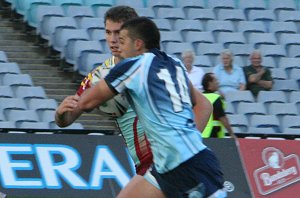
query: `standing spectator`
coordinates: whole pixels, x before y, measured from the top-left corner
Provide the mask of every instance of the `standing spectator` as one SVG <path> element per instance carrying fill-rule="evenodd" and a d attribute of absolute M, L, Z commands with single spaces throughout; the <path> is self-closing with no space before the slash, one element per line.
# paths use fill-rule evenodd
<path fill-rule="evenodd" d="M 246 86 L 245 87 L 246 82 L 245 77 L 243 70 L 240 66 L 233 64 L 233 55 L 231 51 L 229 50 L 225 50 L 221 53 L 221 57 L 222 63 L 217 65 L 214 69 L 213 72 L 216 76 L 219 82 L 219 90 L 221 95 L 225 95 L 227 92 L 239 90 L 245 90 Z"/>
<path fill-rule="evenodd" d="M 201 82 L 204 74 L 204 72 L 202 68 L 193 66 L 193 64 L 195 56 L 194 52 L 191 50 L 187 50 L 182 53 L 182 59 L 185 66 L 187 70 L 188 74 L 188 76 L 190 80 L 194 86 L 196 88 L 201 91 L 202 91 L 202 86 Z"/>
<path fill-rule="evenodd" d="M 225 104 L 223 100 L 222 96 L 214 92 L 218 91 L 219 85 L 218 81 L 214 74 L 212 73 L 207 73 L 203 76 L 202 83 L 203 88 L 204 92 L 203 93 L 211 103 L 213 106 L 213 112 L 207 124 L 205 129 L 202 133 L 202 137 L 207 138 L 214 137 L 218 138 L 222 138 L 225 136 L 225 132 L 224 127 L 225 127 L 230 136 L 234 138 L 235 136 L 230 125 L 226 115 L 225 112 Z"/>
<path fill-rule="evenodd" d="M 244 71 L 247 83 L 247 84 L 246 88 L 252 92 L 256 98 L 260 90 L 265 90 L 267 91 L 272 89 L 273 81 L 271 74 L 271 71 L 267 68 L 261 65 L 262 60 L 262 56 L 259 50 L 255 50 L 251 53 L 250 57 L 251 65 L 244 67 Z"/>

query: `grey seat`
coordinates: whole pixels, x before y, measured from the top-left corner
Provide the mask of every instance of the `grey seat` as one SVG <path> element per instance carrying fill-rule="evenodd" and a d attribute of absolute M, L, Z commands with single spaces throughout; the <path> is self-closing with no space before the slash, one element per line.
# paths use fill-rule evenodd
<path fill-rule="evenodd" d="M 297 128 L 299 131 L 300 127 L 300 124 L 299 119 L 300 121 L 300 116 L 298 116 L 300 115 L 296 116 L 287 115 L 283 117 L 282 120 L 282 127 L 283 129 L 290 128 Z"/>
<path fill-rule="evenodd" d="M 272 32 L 276 34 L 287 33 L 293 33 L 293 34 L 297 33 L 297 27 L 295 23 L 291 22 L 280 22 L 274 21 L 270 23 L 269 32 Z"/>
<path fill-rule="evenodd" d="M 178 19 L 183 19 L 181 20 L 185 19 L 185 15 L 184 11 L 180 8 L 166 8 L 162 7 L 164 8 L 158 8 L 157 11 L 157 15 L 156 13 L 157 18 L 167 19 L 170 20 L 174 21 Z"/>
<path fill-rule="evenodd" d="M 262 53 L 263 56 L 267 57 L 271 56 L 272 57 L 285 57 L 287 55 L 286 52 L 285 48 L 281 45 L 277 45 L 261 44 L 259 47 L 259 49 Z"/>
<path fill-rule="evenodd" d="M 204 31 L 204 28 L 201 22 L 197 20 L 190 20 L 186 19 L 180 20 L 181 19 L 174 21 L 174 30 L 180 31 L 186 33 L 184 32 L 191 31 L 195 31 L 199 32 Z"/>
<path fill-rule="evenodd" d="M 205 22 L 211 20 L 216 20 L 216 18 L 215 14 L 212 9 L 204 9 L 194 8 L 190 8 L 187 12 L 187 19 L 196 20 L 204 21 Z"/>
<path fill-rule="evenodd" d="M 11 73 L 9 74 L 21 74 L 21 72 L 18 64 L 14 62 L 1 63 L 0 61 L 0 75 Z"/>
<path fill-rule="evenodd" d="M 243 114 L 247 116 L 249 118 L 253 117 L 255 115 L 266 115 L 267 113 L 267 111 L 263 103 L 256 103 L 258 102 L 250 103 L 240 102 L 237 106 L 237 113 L 239 114 Z"/>
<path fill-rule="evenodd" d="M 281 130 L 279 119 L 274 115 L 253 115 L 250 120 L 250 125 L 251 127 L 262 128 L 273 128 L 276 133 L 281 132 L 280 128 Z"/>
<path fill-rule="evenodd" d="M 217 15 L 218 20 L 223 20 L 236 21 L 234 22 L 241 21 L 246 21 L 246 18 L 242 9 L 233 9 L 235 10 L 227 9 L 222 9 L 221 11 L 220 9 Z"/>
<path fill-rule="evenodd" d="M 22 122 L 18 123 L 18 124 L 17 128 L 28 129 L 50 129 L 50 126 L 48 122 Z"/>
<path fill-rule="evenodd" d="M 211 32 L 202 32 L 192 31 L 188 31 L 183 35 L 185 35 L 184 37 L 186 42 L 190 42 L 195 46 L 200 43 L 211 43 L 211 44 L 215 43 L 215 40 Z"/>
<path fill-rule="evenodd" d="M 252 94 L 249 90 L 241 91 L 237 90 L 239 91 L 232 92 L 228 92 L 225 96 L 225 98 L 226 102 L 230 102 L 230 103 L 234 104 L 242 102 L 251 103 L 255 102 L 254 96 Z"/>
<path fill-rule="evenodd" d="M 299 58 L 291 57 L 284 57 L 280 58 L 279 63 L 279 67 L 281 68 L 283 68 L 287 71 L 292 70 L 290 69 L 296 68 L 300 69 L 300 60 Z"/>
<path fill-rule="evenodd" d="M 236 5 L 235 7 L 235 3 L 234 0 L 221 0 L 223 1 L 215 0 L 210 0 L 206 3 L 208 3 L 208 7 L 217 11 L 221 9 L 235 9 Z"/>
<path fill-rule="evenodd" d="M 39 113 L 40 121 L 44 122 L 48 122 L 49 124 L 51 123 L 55 123 L 55 110 L 44 110 L 40 112 Z"/>
<path fill-rule="evenodd" d="M 274 10 L 250 10 L 248 14 L 248 20 L 251 21 L 260 21 L 267 22 L 276 21 L 276 17 L 273 11 Z"/>
<path fill-rule="evenodd" d="M 42 21 L 44 23 L 54 16 L 59 17 L 64 17 L 65 15 L 63 8 L 59 6 L 49 5 L 40 5 L 38 6 L 37 6 L 35 11 L 32 10 L 30 13 L 30 16 L 28 20 L 28 24 L 33 27 L 36 27 L 37 29 L 37 33 L 40 33 L 41 31 Z"/>
<path fill-rule="evenodd" d="M 13 121 L 17 124 L 19 122 L 25 122 L 23 121 L 30 122 L 39 122 L 39 119 L 37 113 L 33 110 L 7 110 L 6 112 L 6 116 L 9 121 Z"/>
<path fill-rule="evenodd" d="M 284 80 L 288 79 L 288 76 L 285 69 L 283 68 L 273 68 L 271 71 L 272 74 L 272 78 L 278 80 Z"/>
<path fill-rule="evenodd" d="M 273 103 L 284 103 L 288 102 L 288 101 L 284 93 L 285 92 L 279 91 L 260 91 L 258 94 L 257 98 L 257 102 L 262 103 L 268 107 L 268 104 Z"/>
<path fill-rule="evenodd" d="M 66 127 L 62 128 L 53 123 L 50 124 L 52 130 L 53 129 L 69 129 L 80 130 L 84 129 L 83 125 L 80 123 L 73 123 L 70 125 Z"/>
<path fill-rule="evenodd" d="M 13 98 L 14 96 L 14 92 L 10 86 L 0 86 L 0 98 Z"/>
<path fill-rule="evenodd" d="M 211 55 L 218 56 L 224 49 L 222 44 L 216 43 L 199 43 L 196 48 L 197 55 Z"/>
<path fill-rule="evenodd" d="M 222 43 L 224 47 L 224 48 L 228 48 L 231 44 L 245 44 L 246 42 L 246 40 L 243 34 L 244 33 L 238 32 L 220 32 L 217 39 L 218 41 L 218 43 Z"/>
<path fill-rule="evenodd" d="M 234 55 L 239 56 L 244 56 L 248 58 L 250 54 L 251 54 L 254 49 L 253 45 L 251 44 L 231 44 L 229 47 L 229 48 L 232 52 Z"/>
<path fill-rule="evenodd" d="M 25 100 L 28 100 L 34 98 L 38 98 L 43 99 L 47 98 L 46 92 L 45 91 L 43 87 L 39 86 L 20 86 L 16 88 L 15 93 L 17 98 L 21 98 Z"/>
<path fill-rule="evenodd" d="M 274 10 L 275 13 L 282 10 L 297 10 L 296 5 L 294 0 L 287 0 L 283 1 L 279 0 L 272 0 L 272 1 L 268 3 L 268 9 L 273 10 Z"/>
<path fill-rule="evenodd" d="M 264 33 L 266 32 L 266 28 L 263 22 L 261 21 L 240 21 L 237 25 L 237 31 L 239 32 L 243 32 L 244 36 L 247 38 L 250 33 Z"/>
<path fill-rule="evenodd" d="M 164 7 L 168 7 L 171 8 L 175 7 L 175 2 L 172 0 L 147 0 L 146 3 L 146 7 L 150 8 L 154 10 L 156 12 L 158 8 Z"/>
<path fill-rule="evenodd" d="M 162 31 L 160 32 L 161 36 L 161 43 L 163 44 L 167 42 L 177 42 L 179 43 L 183 41 L 182 37 L 179 31 Z"/>
<path fill-rule="evenodd" d="M 135 8 L 135 9 L 139 16 L 143 16 L 151 19 L 155 19 L 156 18 L 155 14 L 153 10 L 148 8 Z"/>
<path fill-rule="evenodd" d="M 5 128 L 16 128 L 16 126 L 14 122 L 12 121 L 0 121 L 0 128 L 4 129 Z"/>
<path fill-rule="evenodd" d="M 295 104 L 293 103 L 271 103 L 268 109 L 269 114 L 274 115 L 275 115 L 279 118 L 280 118 L 287 115 L 297 116 L 298 115 L 298 111 L 296 107 L 295 109 Z"/>
<path fill-rule="evenodd" d="M 2 81 L 3 85 L 12 86 L 33 86 L 33 84 L 31 76 L 28 74 L 5 74 L 2 79 Z"/>
<path fill-rule="evenodd" d="M 263 57 L 262 61 L 262 65 L 271 69 L 275 69 L 277 66 L 277 61 L 274 60 L 276 59 L 272 56 L 266 56 L 264 57 Z M 250 62 L 249 63 L 250 65 Z"/>
<path fill-rule="evenodd" d="M 241 131 L 242 131 L 246 132 L 248 129 L 249 123 L 246 116 L 241 114 L 228 114 L 227 117 L 231 126 L 234 127 L 239 127 Z"/>
<path fill-rule="evenodd" d="M 221 21 L 215 20 L 211 20 L 207 22 L 206 27 L 206 31 L 217 32 L 234 32 L 235 30 L 233 25 L 231 21 Z"/>
<path fill-rule="evenodd" d="M 192 63 L 196 66 L 203 67 L 212 67 L 213 64 L 212 63 L 209 56 L 203 55 L 198 55 L 194 57 L 194 63 Z"/>
<path fill-rule="evenodd" d="M 181 55 L 183 51 L 188 50 L 193 50 L 193 47 L 191 43 L 187 42 L 177 43 L 179 42 L 168 42 L 167 44 L 166 42 L 165 49 L 166 53 L 171 55 L 175 55 L 179 58 Z"/>
<path fill-rule="evenodd" d="M 140 1 L 124 0 L 115 0 L 115 5 L 125 5 L 135 8 L 143 8 L 145 7 L 144 2 L 145 1 Z"/>
<path fill-rule="evenodd" d="M 274 33 L 251 33 L 250 35 L 249 33 L 248 42 L 249 44 L 253 44 L 254 47 L 257 48 L 262 44 L 275 45 L 277 44 L 277 40 Z"/>
<path fill-rule="evenodd" d="M 172 31 L 172 28 L 170 23 L 168 19 L 153 19 L 153 21 L 156 25 L 160 31 Z"/>
<path fill-rule="evenodd" d="M 249 127 L 247 132 L 253 134 L 266 134 L 270 135 L 275 134 L 281 131 L 277 131 L 272 127 L 255 127 L 251 126 Z"/>
<path fill-rule="evenodd" d="M 178 7 L 183 9 L 185 13 L 187 13 L 189 9 L 195 8 L 196 9 L 204 9 L 206 8 L 205 1 L 206 0 L 179 0 L 175 1 L 177 2 L 177 7 Z"/>
<path fill-rule="evenodd" d="M 18 110 L 27 110 L 27 106 L 24 100 L 19 98 L 0 98 L 0 106 L 1 110 L 3 110 L 4 111 L 13 109 Z"/>
<path fill-rule="evenodd" d="M 65 12 L 65 16 L 70 17 L 72 17 L 76 19 L 77 20 L 81 19 L 79 18 L 88 17 L 95 17 L 93 10 L 90 6 L 80 6 L 72 5 L 67 7 Z"/>
<path fill-rule="evenodd" d="M 275 90 L 288 92 L 295 91 L 299 91 L 299 88 L 296 80 L 294 79 L 290 79 L 288 80 L 274 80 L 274 82 L 272 90 Z"/>
<path fill-rule="evenodd" d="M 40 110 L 56 110 L 56 109 L 58 105 L 56 101 L 57 100 L 51 99 L 43 99 L 37 98 L 33 98 L 27 101 L 28 107 L 28 109 L 33 110 L 39 111 Z"/>

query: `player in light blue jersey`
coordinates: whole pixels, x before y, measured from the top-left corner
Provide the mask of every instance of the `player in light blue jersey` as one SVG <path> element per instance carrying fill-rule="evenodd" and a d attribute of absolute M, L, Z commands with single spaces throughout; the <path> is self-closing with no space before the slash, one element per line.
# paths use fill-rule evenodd
<path fill-rule="evenodd" d="M 126 94 L 127 98 L 138 117 L 144 128 L 152 150 L 154 158 L 154 166 L 148 170 L 148 174 L 156 179 L 165 195 L 170 198 L 177 197 L 192 197 L 196 198 L 205 197 L 217 198 L 226 197 L 226 193 L 222 190 L 223 186 L 223 175 L 220 169 L 219 163 L 213 152 L 203 144 L 201 134 L 197 129 L 195 122 L 195 118 L 192 109 L 192 105 L 196 103 L 197 97 L 197 93 L 189 81 L 184 67 L 180 61 L 169 56 L 159 50 L 160 34 L 155 24 L 150 20 L 144 17 L 140 17 L 128 21 L 123 24 L 120 33 L 120 46 L 121 56 L 126 59 L 122 61 L 113 68 L 107 76 L 83 95 L 78 102 L 78 107 L 82 110 L 87 111 L 110 99 L 115 95 L 122 92 Z M 131 181 L 121 192 L 118 197 L 148 197 L 147 182 L 142 177 L 134 177 Z"/>

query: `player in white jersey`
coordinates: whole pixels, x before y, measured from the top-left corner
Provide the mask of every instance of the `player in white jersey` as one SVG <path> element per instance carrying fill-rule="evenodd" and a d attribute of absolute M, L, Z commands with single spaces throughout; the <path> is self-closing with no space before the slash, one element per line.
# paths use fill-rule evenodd
<path fill-rule="evenodd" d="M 138 117 L 144 128 L 149 141 L 154 158 L 154 166 L 149 171 L 156 179 L 164 193 L 167 197 L 226 197 L 226 192 L 222 191 L 223 185 L 223 175 L 220 169 L 219 163 L 212 151 L 205 146 L 202 142 L 201 135 L 196 126 L 192 106 L 197 99 L 197 93 L 189 81 L 182 63 L 177 59 L 172 58 L 159 50 L 160 34 L 155 24 L 150 20 L 144 17 L 140 17 L 128 21 L 123 24 L 120 33 L 120 43 L 121 57 L 126 58 L 114 67 L 108 75 L 79 99 L 78 106 L 81 110 L 87 111 L 94 108 L 122 92 L 126 94 L 127 98 Z M 154 197 L 148 194 L 147 182 L 139 177 L 134 177 L 131 181 L 121 192 L 118 197 Z"/>

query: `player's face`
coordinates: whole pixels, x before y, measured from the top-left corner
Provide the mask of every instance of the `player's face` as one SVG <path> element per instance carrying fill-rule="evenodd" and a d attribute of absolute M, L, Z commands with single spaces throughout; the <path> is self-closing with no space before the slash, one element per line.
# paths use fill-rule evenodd
<path fill-rule="evenodd" d="M 120 22 L 114 22 L 108 19 L 107 19 L 105 24 L 106 36 L 106 40 L 109 47 L 109 48 L 114 56 L 118 56 L 120 55 L 119 46 L 119 34 L 121 26 L 124 23 Z"/>
<path fill-rule="evenodd" d="M 135 41 L 131 39 L 128 35 L 128 30 L 124 29 L 120 31 L 120 55 L 122 58 L 126 58 L 133 57 L 139 55 L 139 51 L 138 53 L 135 43 Z"/>

